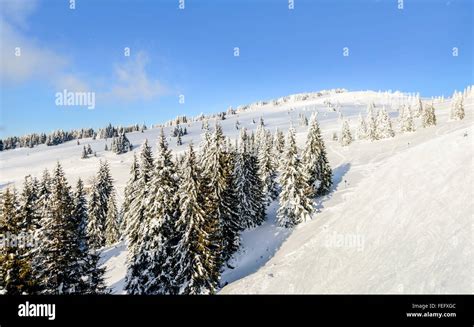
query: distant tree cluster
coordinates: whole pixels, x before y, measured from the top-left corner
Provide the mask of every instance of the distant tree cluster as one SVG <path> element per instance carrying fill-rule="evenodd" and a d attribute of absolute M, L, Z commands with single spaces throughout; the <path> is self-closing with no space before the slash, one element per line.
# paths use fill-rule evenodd
<path fill-rule="evenodd" d="M 187 129 L 186 127 L 182 128 L 180 125 L 176 125 L 172 132 L 172 137 L 177 137 L 187 135 Z"/>
<path fill-rule="evenodd" d="M 357 134 L 357 138 L 361 140 L 366 139 L 373 141 L 388 138 L 394 137 L 395 134 L 390 117 L 384 107 L 380 108 L 377 114 L 374 104 L 370 104 L 367 109 L 367 114 L 365 118 L 359 113 L 359 118 Z"/>
<path fill-rule="evenodd" d="M 119 137 L 112 137 L 111 146 L 111 151 L 117 154 L 120 154 L 125 153 L 132 150 L 133 146 L 132 145 L 126 136 L 125 132 L 122 131 L 118 136 Z"/>
<path fill-rule="evenodd" d="M 61 130 L 56 130 L 49 134 L 42 133 L 40 134 L 35 133 L 29 134 L 19 137 L 14 136 L 12 137 L 8 137 L 0 141 L 0 151 L 7 150 L 24 147 L 32 148 L 37 145 L 44 144 L 49 146 L 56 145 L 75 139 L 79 139 L 83 138 L 92 137 L 94 133 L 93 129 L 80 129 L 76 130 L 67 131 Z"/>
<path fill-rule="evenodd" d="M 165 124 L 160 124 L 153 126 L 158 128 L 165 127 L 169 127 L 176 126 L 178 125 L 191 123 L 191 122 L 196 120 L 194 119 L 186 117 L 188 116 L 183 115 L 180 115 L 175 118 L 164 123 Z"/>
<path fill-rule="evenodd" d="M 365 118 L 359 113 L 358 126 L 356 133 L 357 139 L 362 140 L 369 140 L 373 141 L 388 138 L 395 137 L 395 132 L 390 117 L 384 107 L 380 108 L 376 114 L 375 104 L 370 104 L 367 108 L 367 114 Z M 414 132 L 416 129 L 415 118 L 421 119 L 421 127 L 426 128 L 437 124 L 434 104 L 434 100 L 429 103 L 424 103 L 417 95 L 413 110 L 411 105 L 402 104 L 399 109 L 398 124 L 400 133 Z M 454 92 L 452 99 L 450 119 L 455 120 L 461 120 L 465 116 L 464 111 L 463 100 L 464 96 L 469 96 L 472 92 L 469 88 L 463 93 Z M 343 119 L 340 138 L 335 133 L 333 139 L 339 141 L 342 146 L 347 146 L 354 140 L 347 120 Z"/>
<path fill-rule="evenodd" d="M 226 110 L 228 111 L 205 115 L 202 113 L 197 116 L 193 117 L 188 117 L 184 115 L 177 116 L 177 117 L 164 123 L 165 124 L 158 124 L 152 126 L 156 128 L 177 126 L 186 124 L 188 125 L 194 122 L 203 122 L 207 121 L 211 119 L 222 120 L 226 120 L 227 116 L 236 114 L 236 110 L 231 107 Z"/>
<path fill-rule="evenodd" d="M 113 126 L 110 124 L 104 128 L 98 130 L 97 135 L 98 139 L 106 139 L 111 138 L 118 137 L 123 134 L 128 133 L 141 131 L 140 132 L 147 130 L 147 126 L 143 123 L 141 126 L 137 124 L 126 127 L 118 126 Z"/>
<path fill-rule="evenodd" d="M 308 126 L 308 119 L 304 113 L 299 113 L 298 120 L 299 118 L 299 125 L 302 126 Z"/>
<path fill-rule="evenodd" d="M 49 134 L 42 133 L 38 134 L 34 133 L 25 135 L 20 137 L 15 136 L 6 138 L 0 141 L 0 151 L 24 147 L 32 148 L 37 145 L 44 144 L 48 146 L 52 146 L 64 143 L 65 142 L 77 139 L 77 140 L 85 138 L 109 138 L 118 137 L 125 133 L 141 131 L 142 132 L 148 128 L 144 124 L 140 126 L 137 124 L 126 127 L 120 127 L 122 126 L 115 127 L 110 124 L 104 128 L 100 129 L 96 133 L 93 128 L 83 129 L 75 129 L 70 131 L 58 130 L 54 131 Z"/>
<path fill-rule="evenodd" d="M 316 92 L 312 92 L 295 94 L 274 99 L 266 101 L 258 101 L 250 104 L 238 106 L 235 111 L 236 114 L 249 110 L 258 109 L 268 104 L 273 104 L 271 105 L 277 106 L 293 102 L 307 101 L 319 98 L 325 95 L 337 94 L 347 92 L 347 90 L 343 89 L 334 89 L 330 90 L 323 90 Z"/>
<path fill-rule="evenodd" d="M 89 158 L 89 156 L 93 154 L 93 152 L 90 144 L 86 145 L 88 146 L 83 146 L 83 150 L 82 152 L 81 159 L 85 159 Z"/>

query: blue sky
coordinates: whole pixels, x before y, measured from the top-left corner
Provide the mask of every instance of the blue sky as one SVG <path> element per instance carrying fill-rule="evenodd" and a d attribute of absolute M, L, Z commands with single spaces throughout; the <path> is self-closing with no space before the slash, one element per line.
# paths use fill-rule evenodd
<path fill-rule="evenodd" d="M 295 93 L 334 88 L 388 90 L 419 92 L 424 96 L 448 95 L 473 83 L 473 5 L 471 0 L 404 0 L 404 10 L 397 9 L 397 0 L 324 0 L 295 0 L 295 10 L 288 10 L 288 0 L 227 1 L 185 0 L 185 10 L 178 10 L 179 1 L 125 0 L 76 0 L 76 10 L 70 10 L 68 1 L 50 0 L 0 0 L 1 82 L 1 136 L 84 127 L 101 127 L 108 123 L 126 125 L 145 122 L 149 125 L 165 121 L 179 114 L 192 115 L 221 111 L 228 107 Z M 55 105 L 55 93 L 64 89 L 96 92 L 96 107 L 92 111 L 82 107 L 60 107 Z M 14 57 L 14 50 L 19 46 L 22 51 L 21 57 Z M 131 57 L 124 57 L 124 47 L 130 47 Z M 348 57 L 341 55 L 345 46 L 351 51 Z M 240 57 L 234 57 L 234 47 L 240 47 Z M 452 47 L 460 49 L 457 57 L 452 56 Z M 179 104 L 179 94 L 185 95 L 185 104 Z"/>

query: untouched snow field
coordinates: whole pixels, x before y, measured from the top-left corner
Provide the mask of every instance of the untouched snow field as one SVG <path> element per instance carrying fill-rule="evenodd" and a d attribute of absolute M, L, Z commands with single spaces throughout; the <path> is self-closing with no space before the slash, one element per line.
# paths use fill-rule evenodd
<path fill-rule="evenodd" d="M 333 172 L 333 191 L 327 196 L 316 201 L 318 211 L 311 221 L 300 225 L 293 230 L 277 227 L 275 217 L 278 204 L 274 203 L 267 209 L 267 221 L 257 228 L 245 231 L 242 236 L 243 245 L 222 274 L 223 293 L 473 293 L 474 260 L 473 253 L 474 184 L 473 175 L 474 142 L 473 107 L 472 98 L 465 100 L 466 117 L 462 121 L 448 122 L 450 101 L 435 104 L 438 126 L 422 129 L 420 119 L 416 119 L 417 131 L 413 133 L 398 134 L 397 109 L 402 100 L 399 93 L 389 94 L 366 91 L 326 95 L 316 100 L 287 103 L 279 106 L 267 105 L 240 113 L 220 122 L 226 135 L 234 139 L 240 132 L 234 127 L 237 119 L 243 127 L 254 130 L 260 117 L 264 119 L 266 127 L 273 132 L 277 128 L 286 131 L 292 123 L 297 131 L 298 146 L 303 147 L 307 128 L 299 126 L 298 114 L 305 113 L 308 118 L 312 112 L 317 111 Z M 31 149 L 23 148 L 0 152 L 0 187 L 12 184 L 21 187 L 24 176 L 30 174 L 39 177 L 45 168 L 52 169 L 57 161 L 61 162 L 72 186 L 80 176 L 87 184 L 98 168 L 99 159 L 108 159 L 120 202 L 128 179 L 133 153 L 118 155 L 104 151 L 105 140 L 83 139 L 79 147 L 74 140 L 51 148 L 43 145 Z M 347 147 L 342 147 L 332 139 L 332 132 L 340 132 L 341 122 L 337 114 L 323 103 L 328 100 L 339 104 L 344 117 L 348 118 L 354 136 L 357 125 L 357 117 L 360 111 L 364 116 L 368 104 L 374 102 L 377 107 L 386 106 L 397 134 L 395 138 L 377 141 L 356 141 Z M 126 247 L 123 242 L 103 250 L 102 261 L 107 269 L 106 280 L 113 293 L 123 293 L 124 278 L 126 270 Z M 175 138 L 168 138 L 172 149 L 177 153 L 185 150 L 189 142 L 200 144 L 201 122 L 186 125 L 189 134 L 183 137 L 183 145 L 178 147 Z M 154 147 L 160 129 L 151 129 L 142 133 L 138 132 L 126 134 L 137 151 L 146 137 Z M 80 159 L 83 145 L 90 144 L 98 158 Z M 169 135 L 170 127 L 164 131 Z"/>
<path fill-rule="evenodd" d="M 256 273 L 225 287 L 221 293 L 472 293 L 473 289 L 473 198 L 473 125 L 457 129 L 420 144 L 414 145 L 390 155 L 392 144 L 387 144 L 387 158 L 361 165 L 354 165 L 344 178 L 351 182 L 347 187 L 340 186 L 333 197 L 324 204 L 324 208 L 312 221 L 297 227 L 272 259 Z M 466 130 L 469 136 L 463 136 Z"/>

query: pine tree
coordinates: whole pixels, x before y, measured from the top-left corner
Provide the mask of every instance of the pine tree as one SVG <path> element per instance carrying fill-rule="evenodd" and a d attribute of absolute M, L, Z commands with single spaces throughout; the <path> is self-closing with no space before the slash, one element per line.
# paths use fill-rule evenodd
<path fill-rule="evenodd" d="M 435 109 L 433 103 L 432 103 L 429 105 L 425 106 L 422 115 L 422 126 L 425 128 L 431 126 L 436 125 L 436 120 Z"/>
<path fill-rule="evenodd" d="M 176 224 L 177 231 L 180 236 L 176 249 L 177 260 L 175 265 L 176 277 L 175 285 L 179 285 L 178 294 L 211 294 L 215 292 L 215 287 L 212 281 L 212 272 L 208 271 L 208 260 L 212 258 L 209 235 L 205 232 L 206 218 L 206 214 L 203 205 L 205 201 L 201 192 L 201 179 L 194 151 L 191 144 L 186 157 L 179 188 L 179 206 L 181 210 L 180 216 Z"/>
<path fill-rule="evenodd" d="M 102 204 L 100 200 L 100 192 L 96 178 L 93 178 L 91 182 L 90 198 L 89 202 L 88 211 L 88 216 L 87 231 L 89 243 L 88 244 L 89 248 L 94 249 L 98 249 L 104 246 L 105 244 L 104 229 L 105 231 L 104 223 L 101 216 L 106 215 L 106 211 Z"/>
<path fill-rule="evenodd" d="M 367 137 L 372 141 L 377 140 L 377 117 L 375 111 L 375 106 L 374 104 L 370 104 L 367 109 L 367 116 L 366 120 L 367 124 Z"/>
<path fill-rule="evenodd" d="M 139 285 L 138 292 L 145 294 L 172 294 L 176 292 L 173 278 L 174 264 L 174 247 L 177 241 L 174 226 L 179 214 L 177 200 L 177 194 L 178 186 L 175 166 L 162 128 L 158 144 L 156 158 L 150 183 L 149 204 L 140 233 L 142 240 L 133 259 L 132 267 L 138 271 L 129 274 L 136 277 L 136 284 Z"/>
<path fill-rule="evenodd" d="M 77 262 L 75 256 L 74 245 L 77 241 L 77 232 L 75 229 L 73 215 L 74 206 L 70 188 L 67 182 L 61 165 L 58 163 L 54 171 L 53 177 L 51 181 L 51 193 L 48 200 L 47 210 L 41 220 L 41 224 L 40 237 L 41 243 L 35 254 L 35 269 L 37 269 L 37 278 L 41 284 L 42 294 L 61 294 L 77 292 L 80 287 L 80 280 L 78 280 Z"/>
<path fill-rule="evenodd" d="M 307 118 L 305 114 L 300 114 L 300 125 L 303 126 L 308 126 L 308 122 L 309 123 Z"/>
<path fill-rule="evenodd" d="M 303 170 L 307 178 L 306 183 L 309 187 L 309 196 L 313 197 L 325 195 L 329 193 L 332 183 L 332 171 L 328 160 L 324 142 L 316 115 L 312 114 L 310 120 L 305 149 L 303 153 Z"/>
<path fill-rule="evenodd" d="M 117 136 L 119 137 L 114 137 L 112 138 L 111 149 L 113 153 L 120 154 L 125 153 L 131 150 L 132 146 L 130 142 L 123 131 Z"/>
<path fill-rule="evenodd" d="M 285 144 L 285 139 L 284 135 L 282 131 L 277 129 L 275 133 L 274 139 L 275 151 L 275 155 L 278 157 L 283 153 Z"/>
<path fill-rule="evenodd" d="M 368 127 L 366 122 L 361 113 L 359 113 L 358 124 L 357 137 L 359 140 L 363 140 L 368 138 Z"/>
<path fill-rule="evenodd" d="M 239 142 L 238 153 L 236 154 L 234 171 L 236 180 L 236 193 L 239 205 L 237 209 L 240 219 L 242 228 L 251 228 L 259 225 L 265 220 L 265 209 L 264 198 L 262 192 L 262 187 L 260 179 L 258 176 L 258 161 L 251 149 L 250 143 L 245 129 L 241 129 L 241 133 Z"/>
<path fill-rule="evenodd" d="M 87 281 L 88 273 L 87 265 L 88 255 L 87 218 L 87 205 L 83 183 L 80 178 L 76 184 L 76 188 L 73 199 L 74 202 L 73 215 L 72 214 L 74 226 L 77 234 L 76 240 L 78 241 L 74 244 L 75 250 L 75 257 L 82 283 L 77 291 L 80 293 L 85 293 L 88 289 Z"/>
<path fill-rule="evenodd" d="M 139 248 L 140 248 L 142 239 L 140 234 L 143 227 L 143 223 L 146 219 L 146 213 L 148 206 L 147 200 L 149 195 L 149 189 L 153 171 L 153 159 L 151 149 L 146 139 L 141 150 L 140 156 L 139 171 L 138 178 L 136 182 L 137 191 L 133 199 L 130 204 L 129 211 L 127 217 L 127 231 L 126 231 L 128 243 L 128 259 L 126 281 L 125 288 L 129 294 L 141 294 L 144 292 L 143 287 L 144 283 L 140 279 L 141 275 L 140 270 L 140 266 L 136 266 L 136 262 L 134 259 Z"/>
<path fill-rule="evenodd" d="M 349 125 L 347 121 L 348 120 L 344 120 L 342 126 L 340 142 L 342 146 L 346 146 L 353 142 L 351 141 L 353 140 Z"/>
<path fill-rule="evenodd" d="M 27 232 L 22 221 L 16 191 L 8 188 L 2 195 L 2 200 L 0 214 L 0 233 L 2 237 L 6 237 L 6 241 L 0 249 L 0 294 L 16 295 L 27 294 L 33 294 L 36 289 L 36 283 L 29 258 L 26 254 L 25 248 L 13 243 L 14 239 L 18 242 L 22 238 L 27 236 Z"/>
<path fill-rule="evenodd" d="M 415 102 L 416 101 L 414 110 L 413 115 L 416 118 L 420 117 L 423 113 L 424 110 L 423 103 L 418 94 L 416 98 Z"/>
<path fill-rule="evenodd" d="M 122 207 L 122 215 L 123 217 L 121 229 L 127 231 L 128 229 L 126 225 L 128 221 L 130 221 L 129 217 L 130 211 L 130 206 L 132 201 L 135 197 L 135 194 L 138 190 L 137 181 L 139 177 L 139 167 L 136 155 L 134 154 L 132 164 L 130 170 L 130 177 L 124 190 L 124 199 Z"/>
<path fill-rule="evenodd" d="M 105 235 L 106 227 L 106 221 L 110 197 L 112 197 L 114 191 L 112 178 L 110 173 L 110 169 L 107 162 L 105 161 L 100 163 L 99 170 L 96 177 L 92 181 L 91 192 L 91 196 L 89 208 L 89 212 L 88 231 L 91 249 L 98 249 L 106 245 Z"/>
<path fill-rule="evenodd" d="M 132 150 L 133 146 L 126 136 L 125 132 L 122 132 L 119 136 L 119 140 L 122 145 L 122 153 L 124 153 Z M 146 128 L 145 126 L 144 131 Z"/>
<path fill-rule="evenodd" d="M 111 176 L 110 169 L 107 161 L 101 161 L 99 169 L 96 180 L 97 180 L 97 186 L 99 190 L 100 194 L 100 204 L 106 209 L 110 198 L 114 193 L 113 180 Z M 105 226 L 106 213 L 102 217 L 102 222 Z"/>
<path fill-rule="evenodd" d="M 103 277 L 105 269 L 98 266 L 99 254 L 93 250 L 89 251 L 89 239 L 87 233 L 87 224 L 88 220 L 87 213 L 87 203 L 83 183 L 80 178 L 77 183 L 76 190 L 74 194 L 74 208 L 73 213 L 75 230 L 77 234 L 75 246 L 75 256 L 78 273 L 80 280 L 78 289 L 76 289 L 77 292 L 83 294 L 88 294 L 103 293 L 105 289 Z"/>
<path fill-rule="evenodd" d="M 225 154 L 224 167 L 226 179 L 226 187 L 222 193 L 221 208 L 222 230 L 222 261 L 225 262 L 229 260 L 232 256 L 240 248 L 240 233 L 242 229 L 241 223 L 238 211 L 239 204 L 236 189 L 235 163 L 236 153 L 234 150 L 228 147 Z"/>
<path fill-rule="evenodd" d="M 257 152 L 257 145 L 255 139 L 255 134 L 253 130 L 250 135 L 251 136 L 247 138 L 248 143 L 247 144 L 248 153 L 249 153 L 256 156 Z"/>
<path fill-rule="evenodd" d="M 39 184 L 36 178 L 32 177 L 29 175 L 25 177 L 23 190 L 21 195 L 20 202 L 19 213 L 22 224 L 23 229 L 30 232 L 34 232 L 39 226 L 40 217 L 39 198 Z"/>
<path fill-rule="evenodd" d="M 389 138 L 395 136 L 395 134 L 393 130 L 391 120 L 388 114 L 385 109 L 385 107 L 381 108 L 383 109 L 380 109 L 378 114 L 377 121 L 377 129 L 376 131 L 377 139 Z"/>
<path fill-rule="evenodd" d="M 201 155 L 201 171 L 202 181 L 201 185 L 205 200 L 204 208 L 207 216 L 205 223 L 205 231 L 209 236 L 209 245 L 212 257 L 206 263 L 210 264 L 206 268 L 211 275 L 212 279 L 213 287 L 217 288 L 219 284 L 220 270 L 222 263 L 222 249 L 223 245 L 222 230 L 223 221 L 224 219 L 222 209 L 223 203 L 229 199 L 223 199 L 223 194 L 227 187 L 227 182 L 224 147 L 224 139 L 222 129 L 220 125 L 216 123 L 215 128 L 213 133 L 203 140 Z"/>
<path fill-rule="evenodd" d="M 264 202 L 266 206 L 267 206 L 278 197 L 279 190 L 276 181 L 276 165 L 274 161 L 273 149 L 271 139 L 271 134 L 264 130 L 258 137 L 259 148 L 258 155 L 258 175 L 261 181 L 262 188 L 262 192 L 264 197 Z"/>
<path fill-rule="evenodd" d="M 207 146 L 208 148 L 211 144 L 211 133 L 208 126 L 204 129 L 204 132 L 201 136 L 201 140 L 200 149 L 202 153 L 207 153 L 208 151 Z M 199 160 L 202 167 L 203 164 L 203 160 L 202 158 Z"/>
<path fill-rule="evenodd" d="M 245 160 L 244 162 L 247 167 L 247 175 L 250 186 L 249 190 L 254 203 L 252 204 L 254 213 L 253 220 L 253 225 L 258 226 L 262 224 L 265 220 L 265 201 L 264 195 L 262 192 L 263 186 L 258 174 L 258 169 L 259 165 L 257 156 L 254 150 L 248 152 L 244 158 Z"/>
<path fill-rule="evenodd" d="M 111 144 L 111 151 L 118 154 L 120 150 L 119 150 L 116 138 L 114 137 L 112 137 Z"/>
<path fill-rule="evenodd" d="M 87 262 L 85 267 L 87 274 L 87 285 L 85 293 L 89 293 L 93 294 L 105 292 L 105 284 L 104 280 L 105 268 L 101 268 L 99 263 L 100 257 L 99 247 L 105 242 L 103 234 L 94 233 L 90 231 L 103 230 L 103 226 L 97 225 L 94 226 L 94 223 L 98 224 L 99 219 L 90 219 L 98 216 L 93 214 L 91 218 L 90 214 L 89 214 L 86 231 L 87 231 L 87 246 L 88 250 L 87 257 Z M 101 212 L 96 210 L 90 210 L 90 208 L 97 208 L 99 205 L 99 195 L 97 191 L 92 191 L 88 213 Z M 93 180 L 92 185 L 96 185 Z"/>
<path fill-rule="evenodd" d="M 120 239 L 117 223 L 117 219 L 118 215 L 115 198 L 114 194 L 110 194 L 107 207 L 107 214 L 105 224 L 105 245 L 108 246 L 115 244 Z"/>
<path fill-rule="evenodd" d="M 127 220 L 127 233 L 129 252 L 133 252 L 134 247 L 139 241 L 139 236 L 140 224 L 144 219 L 147 206 L 146 200 L 148 197 L 149 185 L 152 177 L 153 169 L 153 158 L 151 150 L 147 140 L 145 140 L 140 153 L 140 161 L 138 165 L 139 169 L 136 184 L 136 192 L 134 197 L 130 204 L 129 213 Z"/>
<path fill-rule="evenodd" d="M 81 157 L 81 159 L 85 159 L 88 158 L 88 153 L 86 148 L 84 145 Z"/>
<path fill-rule="evenodd" d="M 280 226 L 288 228 L 310 219 L 313 210 L 311 202 L 307 194 L 308 186 L 305 181 L 307 177 L 304 175 L 302 166 L 296 145 L 294 128 L 290 128 L 287 137 L 282 167 L 284 167 L 280 173 L 280 184 L 282 188 L 279 201 L 280 206 L 277 212 L 277 219 Z"/>
<path fill-rule="evenodd" d="M 464 107 L 463 102 L 463 97 L 461 93 L 456 93 L 455 91 L 455 95 L 453 95 L 451 103 L 451 112 L 450 116 L 451 120 L 460 120 L 464 119 L 465 115 Z"/>
<path fill-rule="evenodd" d="M 43 172 L 41 181 L 39 185 L 38 202 L 38 206 L 39 214 L 41 218 L 39 224 L 41 224 L 41 219 L 46 215 L 47 211 L 49 208 L 49 199 L 51 192 L 51 178 L 48 170 L 46 168 Z"/>
<path fill-rule="evenodd" d="M 255 149 L 258 157 L 259 152 L 263 149 L 263 145 L 266 141 L 267 133 L 264 127 L 264 125 L 260 124 L 257 127 L 255 135 Z"/>
<path fill-rule="evenodd" d="M 407 132 L 414 132 L 415 130 L 415 126 L 411 108 L 410 106 L 402 106 L 401 110 L 400 111 L 400 129 L 402 133 Z"/>
<path fill-rule="evenodd" d="M 24 187 L 21 195 L 18 216 L 19 214 L 20 227 L 23 234 L 34 238 L 39 233 L 42 208 L 40 202 L 40 185 L 37 179 L 29 175 L 25 177 Z M 22 249 L 17 252 L 28 265 L 30 270 L 32 269 L 31 264 L 33 260 L 34 252 L 33 243 L 27 248 Z M 25 293 L 32 294 L 36 293 L 39 289 L 37 283 L 32 281 L 28 285 L 24 290 Z M 34 278 L 32 271 L 29 271 L 30 278 Z"/>

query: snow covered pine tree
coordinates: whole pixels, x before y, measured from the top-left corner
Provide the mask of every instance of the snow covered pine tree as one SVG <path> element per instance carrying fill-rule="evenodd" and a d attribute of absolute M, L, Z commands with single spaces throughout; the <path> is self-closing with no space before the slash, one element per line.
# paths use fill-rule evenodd
<path fill-rule="evenodd" d="M 436 120 L 435 109 L 433 103 L 432 103 L 429 105 L 424 106 L 424 108 L 422 114 L 422 125 L 425 129 L 427 127 L 436 125 Z"/>
<path fill-rule="evenodd" d="M 136 254 L 141 245 L 142 239 L 140 235 L 143 225 L 146 220 L 147 202 L 150 183 L 153 171 L 153 159 L 151 149 L 146 139 L 141 149 L 138 178 L 136 182 L 137 191 L 131 203 L 126 216 L 128 251 L 127 271 L 125 288 L 129 294 L 142 294 L 144 291 L 143 287 L 144 283 L 141 279 L 141 272 L 144 268 L 135 261 Z"/>
<path fill-rule="evenodd" d="M 303 168 L 299 157 L 295 139 L 295 132 L 292 126 L 288 132 L 283 159 L 282 169 L 280 173 L 280 179 L 281 191 L 279 200 L 280 206 L 277 212 L 277 219 L 280 226 L 288 228 L 310 219 L 313 211 L 311 201 L 307 194 L 308 186 L 303 172 Z"/>
<path fill-rule="evenodd" d="M 192 144 L 190 144 L 189 149 L 186 155 L 179 188 L 179 198 L 180 216 L 176 224 L 176 229 L 179 235 L 179 241 L 176 247 L 176 253 L 175 274 L 176 278 L 175 285 L 179 285 L 178 294 L 211 294 L 215 292 L 215 286 L 212 280 L 212 272 L 207 269 L 213 264 L 208 262 L 213 257 L 210 252 L 210 238 L 206 230 L 205 222 L 206 214 L 204 206 L 205 202 L 202 191 L 201 178 Z"/>
<path fill-rule="evenodd" d="M 306 178 L 306 182 L 309 187 L 308 191 L 310 197 L 322 196 L 329 193 L 332 182 L 332 171 L 328 160 L 325 146 L 317 118 L 316 114 L 313 114 L 310 119 L 308 132 L 306 141 L 306 145 L 303 154 L 303 169 Z"/>
<path fill-rule="evenodd" d="M 77 263 L 77 244 L 79 244 L 78 238 L 76 221 L 73 216 L 74 210 L 74 203 L 70 187 L 67 182 L 61 165 L 58 163 L 55 168 L 50 184 L 50 188 L 51 192 L 47 200 L 48 203 L 44 215 L 41 219 L 40 244 L 35 250 L 34 263 L 35 275 L 41 286 L 41 294 L 61 294 L 74 293 L 81 289 L 82 279 L 81 271 Z"/>
<path fill-rule="evenodd" d="M 386 107 L 382 107 L 379 111 L 377 118 L 376 133 L 376 138 L 379 139 L 390 138 L 395 136 L 395 134 L 392 127 L 392 123 L 390 118 L 385 108 Z"/>
<path fill-rule="evenodd" d="M 25 258 L 26 249 L 10 242 L 6 242 L 0 249 L 0 294 L 17 295 L 34 293 L 36 289 L 36 281 L 33 276 L 31 264 L 27 257 Z M 22 221 L 19 209 L 17 194 L 15 189 L 7 188 L 2 195 L 2 201 L 0 213 L 0 234 L 5 237 L 12 239 L 19 236 L 24 235 L 26 231 L 22 228 Z"/>
<path fill-rule="evenodd" d="M 134 268 L 135 283 L 138 290 L 134 294 L 176 294 L 176 287 L 173 272 L 176 257 L 174 251 L 176 240 L 175 224 L 178 217 L 177 192 L 178 186 L 175 166 L 162 128 L 158 143 L 158 148 L 151 177 L 147 202 L 148 204 L 143 221 L 140 226 L 139 233 L 141 240 L 131 260 L 133 260 L 130 266 Z"/>
<path fill-rule="evenodd" d="M 341 134 L 340 142 L 342 146 L 346 146 L 353 142 L 351 141 L 353 140 L 349 125 L 347 120 L 343 120 Z"/>

